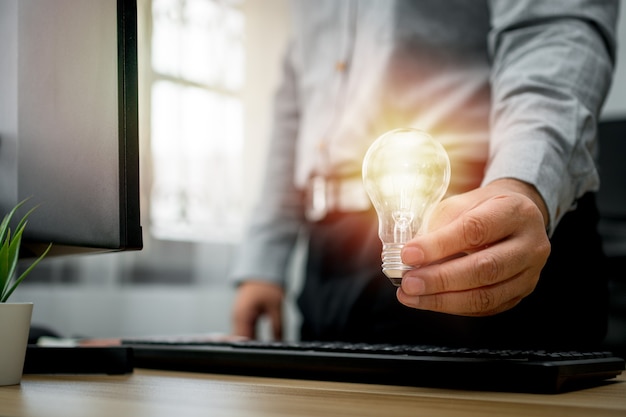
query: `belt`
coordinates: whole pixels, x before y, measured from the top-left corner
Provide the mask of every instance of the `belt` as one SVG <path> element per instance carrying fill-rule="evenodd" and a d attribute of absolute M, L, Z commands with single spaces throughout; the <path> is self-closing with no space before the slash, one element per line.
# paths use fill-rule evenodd
<path fill-rule="evenodd" d="M 310 177 L 305 191 L 306 205 L 305 216 L 308 221 L 315 222 L 323 220 L 329 213 L 338 212 L 360 212 L 369 210 L 372 206 L 369 198 L 365 190 L 361 177 L 339 178 L 331 178 L 315 175 Z"/>

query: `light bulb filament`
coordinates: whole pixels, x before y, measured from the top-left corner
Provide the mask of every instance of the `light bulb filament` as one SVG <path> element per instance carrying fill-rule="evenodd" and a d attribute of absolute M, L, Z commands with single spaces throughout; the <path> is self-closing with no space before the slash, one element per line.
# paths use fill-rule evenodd
<path fill-rule="evenodd" d="M 406 211 L 395 211 L 392 216 L 394 221 L 394 243 L 405 243 L 412 238 L 414 234 L 412 229 L 413 213 Z"/>

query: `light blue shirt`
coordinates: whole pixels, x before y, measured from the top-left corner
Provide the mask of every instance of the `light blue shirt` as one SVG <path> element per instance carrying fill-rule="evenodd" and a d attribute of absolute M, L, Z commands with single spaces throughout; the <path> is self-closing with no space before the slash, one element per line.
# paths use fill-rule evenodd
<path fill-rule="evenodd" d="M 310 175 L 360 176 L 363 157 L 371 142 L 388 130 L 409 126 L 426 130 L 446 147 L 453 167 L 449 195 L 466 191 L 501 178 L 515 178 L 535 185 L 549 209 L 549 233 L 584 193 L 598 189 L 596 121 L 610 85 L 614 62 L 617 1 L 555 0 L 493 0 L 368 1 L 302 0 L 293 5 L 293 38 L 285 55 L 282 84 L 277 92 L 267 172 L 259 204 L 253 212 L 250 227 L 237 256 L 233 276 L 238 281 L 251 278 L 283 283 L 286 266 L 303 221 L 302 191 Z"/>

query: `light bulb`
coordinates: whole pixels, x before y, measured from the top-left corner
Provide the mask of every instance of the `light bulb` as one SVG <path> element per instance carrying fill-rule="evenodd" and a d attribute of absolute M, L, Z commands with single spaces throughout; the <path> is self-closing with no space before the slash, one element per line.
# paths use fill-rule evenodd
<path fill-rule="evenodd" d="M 374 141 L 364 157 L 362 171 L 364 186 L 377 213 L 379 224 L 379 236 L 383 244 L 382 259 L 382 271 L 395 286 L 400 286 L 403 274 L 414 267 L 403 264 L 400 256 L 401 250 L 406 242 L 426 230 L 429 218 L 433 210 L 445 194 L 450 180 L 450 164 L 448 155 L 443 146 L 426 132 L 410 128 L 403 128 L 387 132 Z"/>

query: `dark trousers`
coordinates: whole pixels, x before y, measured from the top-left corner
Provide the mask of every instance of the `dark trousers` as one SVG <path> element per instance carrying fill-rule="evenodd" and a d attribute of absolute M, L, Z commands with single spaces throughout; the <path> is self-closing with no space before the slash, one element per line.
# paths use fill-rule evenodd
<path fill-rule="evenodd" d="M 596 228 L 598 216 L 593 193 L 580 199 L 576 210 L 566 214 L 551 238 L 552 250 L 535 291 L 514 308 L 498 315 L 480 318 L 456 316 L 413 309 L 404 306 L 398 302 L 395 295 L 396 289 L 381 272 L 381 243 L 377 235 L 378 223 L 375 212 L 331 214 L 325 220 L 311 224 L 309 232 L 309 253 L 304 286 L 298 300 L 303 319 L 301 333 L 302 340 L 325 340 L 380 343 L 436 344 L 491 347 L 564 348 L 594 348 L 604 339 L 607 325 L 607 281 L 602 269 L 604 258 L 600 239 Z"/>

